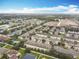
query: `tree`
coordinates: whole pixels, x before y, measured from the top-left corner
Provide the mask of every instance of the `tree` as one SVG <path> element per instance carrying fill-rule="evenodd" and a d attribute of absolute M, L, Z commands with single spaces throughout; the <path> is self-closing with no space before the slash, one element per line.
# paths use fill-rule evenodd
<path fill-rule="evenodd" d="M 9 59 L 7 55 L 8 54 L 3 54 L 2 58 L 0 59 Z"/>
<path fill-rule="evenodd" d="M 74 41 L 74 45 L 77 45 L 77 41 Z"/>
<path fill-rule="evenodd" d="M 11 37 L 14 39 L 18 39 L 18 35 L 16 34 L 13 36 Z"/>
<path fill-rule="evenodd" d="M 15 45 L 13 48 L 13 49 L 17 50 L 21 47 L 25 47 L 24 44 L 25 41 L 20 41 L 20 43 L 16 44 Z"/>
<path fill-rule="evenodd" d="M 8 44 L 12 44 L 14 42 L 10 39 L 9 39 L 4 42 L 7 42 Z"/>
<path fill-rule="evenodd" d="M 54 45 L 52 41 L 49 42 L 52 47 L 54 47 Z"/>
<path fill-rule="evenodd" d="M 65 43 L 65 41 L 62 37 L 60 41 L 62 42 L 60 43 Z"/>
<path fill-rule="evenodd" d="M 2 33 L 4 34 L 5 34 L 5 35 L 9 33 L 10 32 L 6 30 Z"/>
<path fill-rule="evenodd" d="M 45 43 L 47 41 L 43 39 L 42 42 L 43 43 Z"/>

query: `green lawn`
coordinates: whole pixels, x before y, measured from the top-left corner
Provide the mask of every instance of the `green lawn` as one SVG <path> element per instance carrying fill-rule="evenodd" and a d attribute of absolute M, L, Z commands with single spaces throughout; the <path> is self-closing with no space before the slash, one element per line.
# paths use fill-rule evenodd
<path fill-rule="evenodd" d="M 23 56 L 26 52 L 24 51 L 27 49 L 23 48 L 20 48 L 19 51 Z"/>
<path fill-rule="evenodd" d="M 32 51 L 30 52 L 37 57 L 35 58 L 38 59 L 39 59 L 40 54 L 35 53 Z"/>
<path fill-rule="evenodd" d="M 41 55 L 40 55 L 39 59 L 55 59 L 50 57 L 49 56 Z"/>
<path fill-rule="evenodd" d="M 57 59 L 57 58 L 44 54 L 38 52 L 32 51 L 30 52 L 38 58 L 35 59 Z"/>
<path fill-rule="evenodd" d="M 28 49 L 24 48 L 20 48 L 18 51 L 20 54 L 21 59 L 23 58 L 26 53 L 27 55 L 26 50 Z"/>

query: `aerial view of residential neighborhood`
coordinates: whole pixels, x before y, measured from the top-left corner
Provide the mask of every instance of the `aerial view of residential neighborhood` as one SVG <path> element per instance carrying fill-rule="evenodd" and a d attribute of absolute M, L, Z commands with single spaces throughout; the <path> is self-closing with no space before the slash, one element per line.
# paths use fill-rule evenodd
<path fill-rule="evenodd" d="M 79 0 L 0 0 L 0 59 L 79 59 Z"/>

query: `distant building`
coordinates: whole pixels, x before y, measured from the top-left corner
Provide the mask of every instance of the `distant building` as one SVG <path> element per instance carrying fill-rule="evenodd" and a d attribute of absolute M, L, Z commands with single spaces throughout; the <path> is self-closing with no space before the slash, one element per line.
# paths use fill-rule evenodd
<path fill-rule="evenodd" d="M 59 53 L 66 54 L 64 55 L 71 56 L 73 58 L 77 58 L 79 56 L 79 52 L 76 51 L 72 49 L 65 49 L 63 48 L 58 46 L 54 46 L 54 49 Z"/>

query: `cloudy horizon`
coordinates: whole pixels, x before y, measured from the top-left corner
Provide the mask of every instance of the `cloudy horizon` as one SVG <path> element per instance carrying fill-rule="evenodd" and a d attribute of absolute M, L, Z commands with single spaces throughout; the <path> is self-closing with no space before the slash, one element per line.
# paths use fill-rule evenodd
<path fill-rule="evenodd" d="M 37 13 L 61 13 L 61 14 L 79 14 L 79 6 L 78 6 L 78 3 L 77 3 L 78 1 L 74 1 L 74 0 L 71 1 L 68 1 L 68 0 L 64 2 L 65 1 L 59 0 L 60 2 L 58 2 L 57 0 L 55 1 L 55 0 L 52 0 L 51 2 L 47 0 L 45 2 L 41 0 L 39 1 L 38 0 L 34 0 L 34 3 L 33 0 L 30 0 L 30 1 L 27 0 L 27 1 L 24 0 L 22 1 L 22 0 L 16 0 L 16 3 L 15 3 L 15 0 L 14 1 L 13 0 L 11 1 L 11 0 L 7 0 L 6 2 L 5 0 L 1 0 L 2 1 L 2 3 L 0 2 L 1 4 L 0 4 L 0 13 L 36 13 L 37 14 Z M 45 3 L 45 4 L 42 4 L 42 7 L 41 4 L 35 4 L 35 1 L 36 3 L 40 3 L 41 2 L 41 3 Z M 49 3 L 51 3 L 49 7 Z M 24 2 L 24 5 L 23 5 L 23 2 Z M 57 5 L 56 3 L 58 3 Z M 27 2 L 25 3 L 25 2 Z M 28 3 L 30 3 L 28 4 Z M 67 3 L 69 3 L 67 4 Z M 13 5 L 13 4 L 15 4 Z M 16 6 L 18 6 L 16 7 Z M 17 3 L 18 2 L 18 3 Z M 49 2 L 49 3 L 48 2 Z M 51 3 L 52 2 L 52 3 Z M 27 4 L 26 3 L 27 3 Z M 52 4 L 53 3 L 53 4 Z M 66 4 L 66 5 L 65 5 Z M 31 7 L 30 7 L 31 6 Z"/>

